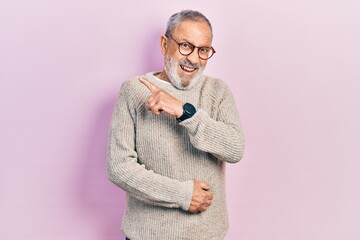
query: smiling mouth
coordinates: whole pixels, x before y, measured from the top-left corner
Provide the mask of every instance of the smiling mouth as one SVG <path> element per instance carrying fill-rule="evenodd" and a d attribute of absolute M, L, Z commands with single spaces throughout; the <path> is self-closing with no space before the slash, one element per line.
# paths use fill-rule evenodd
<path fill-rule="evenodd" d="M 180 65 L 181 69 L 182 69 L 187 72 L 193 72 L 198 68 L 195 68 L 183 65 Z"/>

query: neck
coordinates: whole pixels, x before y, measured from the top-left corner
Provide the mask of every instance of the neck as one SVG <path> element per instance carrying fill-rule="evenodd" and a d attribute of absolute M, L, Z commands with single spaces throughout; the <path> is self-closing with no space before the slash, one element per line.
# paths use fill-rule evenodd
<path fill-rule="evenodd" d="M 167 75 L 164 70 L 163 71 L 156 74 L 155 75 L 156 77 L 167 82 L 171 82 L 170 81 Z"/>

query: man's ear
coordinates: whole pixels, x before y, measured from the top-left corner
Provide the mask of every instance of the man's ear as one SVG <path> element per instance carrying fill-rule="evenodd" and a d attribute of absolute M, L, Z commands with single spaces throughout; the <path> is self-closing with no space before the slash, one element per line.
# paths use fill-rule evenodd
<path fill-rule="evenodd" d="M 163 34 L 160 38 L 160 42 L 161 52 L 164 56 L 168 47 L 168 38 L 164 35 Z"/>

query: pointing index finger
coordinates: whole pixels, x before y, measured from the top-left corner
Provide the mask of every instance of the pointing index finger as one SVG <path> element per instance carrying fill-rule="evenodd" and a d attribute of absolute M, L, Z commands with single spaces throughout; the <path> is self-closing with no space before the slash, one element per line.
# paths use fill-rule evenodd
<path fill-rule="evenodd" d="M 141 83 L 142 83 L 152 92 L 154 92 L 158 90 L 158 87 L 156 86 L 147 79 L 144 77 L 140 77 L 139 79 Z"/>

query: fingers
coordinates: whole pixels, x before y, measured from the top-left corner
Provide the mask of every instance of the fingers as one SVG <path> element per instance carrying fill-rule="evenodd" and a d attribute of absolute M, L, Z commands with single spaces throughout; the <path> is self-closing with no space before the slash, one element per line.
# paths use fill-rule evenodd
<path fill-rule="evenodd" d="M 209 200 L 212 200 L 213 198 L 213 194 L 209 192 L 210 196 L 209 195 Z"/>
<path fill-rule="evenodd" d="M 209 190 L 210 189 L 210 185 L 208 183 L 204 182 L 199 182 L 202 189 Z"/>
<path fill-rule="evenodd" d="M 183 113 L 183 107 L 184 103 L 180 100 L 174 97 L 167 92 L 158 87 L 145 78 L 143 77 L 139 77 L 139 81 L 143 84 L 150 90 L 152 94 L 149 97 L 147 101 L 147 108 L 151 111 L 157 115 L 158 115 L 162 112 L 163 112 L 171 116 L 178 117 L 182 115 Z"/>
<path fill-rule="evenodd" d="M 209 206 L 202 206 L 198 208 L 196 212 L 194 212 L 194 213 L 206 211 L 208 207 Z"/>
<path fill-rule="evenodd" d="M 204 197 L 204 201 L 207 202 L 205 201 L 210 201 L 210 203 L 213 198 L 213 193 L 212 193 L 208 191 L 203 189 Z"/>
<path fill-rule="evenodd" d="M 160 101 L 159 100 L 159 95 L 161 92 L 159 88 L 150 82 L 150 81 L 143 77 L 140 77 L 139 80 L 142 83 L 152 92 L 152 94 L 149 98 L 147 102 L 147 108 L 154 113 L 158 115 L 163 111 L 163 107 Z"/>
<path fill-rule="evenodd" d="M 139 80 L 142 83 L 152 92 L 152 94 L 147 101 L 147 108 L 154 113 L 158 115 L 163 111 L 163 105 L 159 99 L 162 94 L 163 96 L 163 91 L 144 77 L 140 77 Z"/>
<path fill-rule="evenodd" d="M 165 109 L 161 106 L 162 105 L 155 103 L 151 103 L 153 104 L 148 104 L 148 109 L 152 112 L 158 115 Z"/>
<path fill-rule="evenodd" d="M 159 88 L 153 84 L 148 80 L 144 77 L 140 77 L 139 80 L 142 83 L 152 92 L 154 92 L 158 90 Z"/>
<path fill-rule="evenodd" d="M 164 94 L 164 92 L 159 89 L 155 92 L 153 92 L 153 94 L 149 97 L 147 101 L 148 105 L 148 107 L 149 109 L 155 105 L 155 104 L 159 104 L 163 105 L 164 104 L 160 101 L 162 100 L 161 98 Z"/>
<path fill-rule="evenodd" d="M 212 204 L 213 194 L 207 190 L 211 189 L 209 184 L 205 182 L 201 182 L 196 179 L 194 179 L 194 187 L 192 200 L 190 204 L 189 211 L 189 212 L 193 213 L 205 211 Z"/>
<path fill-rule="evenodd" d="M 208 202 L 205 202 L 199 205 L 195 205 L 195 204 L 190 206 L 188 210 L 191 213 L 196 213 L 206 211 L 211 205 L 211 201 L 206 201 Z"/>
<path fill-rule="evenodd" d="M 194 183 L 197 184 L 199 184 L 201 188 L 205 190 L 209 190 L 211 188 L 209 184 L 207 182 L 203 182 L 199 181 L 196 179 L 194 179 Z"/>
<path fill-rule="evenodd" d="M 152 96 L 148 99 L 147 104 L 147 109 L 158 115 L 163 111 L 165 110 L 165 111 L 167 110 L 166 106 L 164 106 L 163 102 L 156 96 Z"/>

